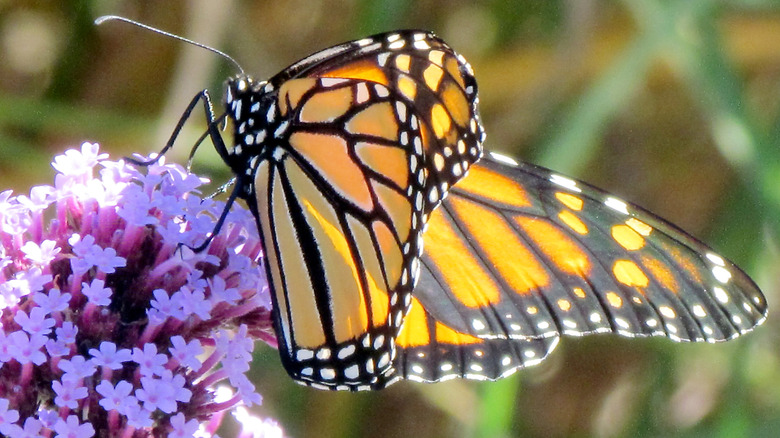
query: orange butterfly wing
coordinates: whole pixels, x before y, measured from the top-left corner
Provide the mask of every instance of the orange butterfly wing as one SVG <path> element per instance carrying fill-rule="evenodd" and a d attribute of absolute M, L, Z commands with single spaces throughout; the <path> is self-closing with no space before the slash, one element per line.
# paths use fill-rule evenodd
<path fill-rule="evenodd" d="M 296 381 L 314 386 L 348 390 L 381 388 L 395 379 L 395 340 L 409 308 L 414 281 L 419 276 L 422 226 L 442 195 L 481 155 L 481 130 L 476 113 L 476 85 L 467 63 L 431 33 L 405 31 L 373 37 L 327 49 L 294 64 L 266 83 L 240 77 L 228 82 L 228 116 L 235 122 L 233 168 L 248 180 L 245 198 L 255 214 L 264 238 L 267 267 L 273 293 L 275 322 L 283 365 Z M 250 163 L 242 173 L 241 163 Z"/>
<path fill-rule="evenodd" d="M 432 216 L 425 237 L 424 270 L 414 295 L 435 318 L 464 333 L 483 338 L 521 339 L 606 332 L 614 332 L 628 336 L 659 335 L 682 341 L 723 341 L 745 333 L 763 321 L 767 310 L 766 300 L 754 282 L 736 266 L 673 225 L 640 208 L 624 202 L 596 188 L 530 164 L 496 159 L 489 155 L 473 168 L 468 177 L 450 191 L 449 196 Z"/>

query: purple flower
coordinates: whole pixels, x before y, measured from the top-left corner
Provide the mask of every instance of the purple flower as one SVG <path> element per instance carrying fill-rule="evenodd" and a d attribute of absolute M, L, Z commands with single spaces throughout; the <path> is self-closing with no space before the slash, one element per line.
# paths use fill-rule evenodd
<path fill-rule="evenodd" d="M 154 299 L 150 301 L 151 308 L 156 310 L 164 317 L 170 317 L 175 318 L 181 321 L 184 320 L 185 316 L 182 295 L 180 294 L 174 294 L 174 296 L 169 296 L 167 292 L 163 289 L 157 289 L 153 291 Z"/>
<path fill-rule="evenodd" d="M 76 355 L 70 360 L 64 358 L 58 362 L 59 369 L 65 373 L 63 376 L 63 380 L 75 380 L 77 381 L 84 378 L 92 376 L 96 370 L 95 365 L 91 362 L 86 360 L 84 356 Z"/>
<path fill-rule="evenodd" d="M 198 371 L 201 365 L 201 361 L 197 358 L 204 352 L 199 339 L 194 339 L 188 343 L 182 336 L 175 336 L 170 339 L 172 345 L 169 349 L 170 356 L 182 365 L 188 367 L 194 371 Z"/>
<path fill-rule="evenodd" d="M 97 267 L 99 270 L 108 274 L 115 272 L 115 268 L 125 266 L 126 260 L 122 257 L 118 257 L 115 248 L 103 248 L 99 245 L 95 244 L 95 238 L 89 234 L 81 240 L 79 235 L 74 235 L 69 241 L 73 246 L 74 253 L 80 257 L 71 261 L 75 272 L 80 273 L 85 272 L 93 267 Z"/>
<path fill-rule="evenodd" d="M 126 416 L 128 426 L 135 428 L 146 428 L 151 427 L 154 423 L 151 417 L 151 411 L 141 406 L 134 397 L 133 397 L 130 403 L 129 403 L 122 409 L 121 413 Z"/>
<path fill-rule="evenodd" d="M 30 315 L 21 310 L 18 311 L 14 317 L 14 321 L 21 326 L 22 330 L 23 330 L 31 335 L 35 335 L 37 334 L 47 336 L 56 322 L 51 318 L 47 318 L 47 314 L 43 308 L 39 307 L 35 307 L 30 310 Z"/>
<path fill-rule="evenodd" d="M 104 287 L 106 281 L 95 279 L 90 284 L 82 283 L 82 292 L 92 304 L 100 306 L 106 306 L 110 305 L 111 301 L 112 289 Z"/>
<path fill-rule="evenodd" d="M 234 415 L 237 420 L 242 426 L 242 432 L 240 436 L 248 436 L 264 438 L 283 438 L 283 432 L 277 421 L 270 419 L 262 419 L 251 415 L 245 407 L 240 407 L 235 410 Z"/>
<path fill-rule="evenodd" d="M 46 293 L 38 292 L 33 295 L 33 300 L 48 314 L 64 311 L 68 306 L 72 295 L 69 293 L 62 293 L 58 288 L 52 288 Z"/>
<path fill-rule="evenodd" d="M 66 342 L 61 340 L 48 339 L 45 344 L 48 355 L 53 358 L 65 356 L 70 353 L 70 349 L 71 343 Z"/>
<path fill-rule="evenodd" d="M 98 154 L 99 147 L 97 144 L 83 143 L 80 152 L 72 149 L 66 151 L 63 155 L 57 156 L 51 165 L 64 176 L 78 176 L 91 175 L 93 168 L 98 164 L 98 160 L 106 159 L 108 154 Z"/>
<path fill-rule="evenodd" d="M 159 221 L 157 218 L 149 213 L 153 206 L 148 194 L 142 191 L 139 186 L 131 186 L 123 193 L 123 204 L 118 210 L 117 214 L 122 218 L 126 220 L 128 224 L 139 226 L 152 225 L 156 225 Z"/>
<path fill-rule="evenodd" d="M 176 407 L 175 389 L 162 379 L 158 379 L 153 377 L 141 377 L 142 388 L 136 389 L 135 394 L 136 398 L 142 403 L 144 408 L 152 412 L 158 409 L 166 413 L 171 413 L 176 412 Z"/>
<path fill-rule="evenodd" d="M 76 409 L 78 406 L 78 400 L 88 397 L 88 391 L 86 387 L 79 385 L 78 381 L 70 380 L 64 380 L 62 381 L 54 381 L 52 384 L 52 388 L 56 394 L 54 401 L 57 406 L 62 407 L 67 407 L 71 409 Z"/>
<path fill-rule="evenodd" d="M 108 368 L 114 370 L 121 369 L 124 362 L 128 362 L 133 359 L 130 350 L 126 349 L 117 350 L 116 345 L 112 342 L 105 341 L 100 344 L 99 349 L 90 349 L 89 352 L 92 356 L 91 360 L 94 365 Z"/>
<path fill-rule="evenodd" d="M 14 423 L 19 419 L 19 415 L 18 411 L 13 409 L 9 409 L 9 401 L 6 399 L 0 399 L 0 433 L 8 435 L 8 426 Z"/>
<path fill-rule="evenodd" d="M 4 318 L 0 331 L 0 434 L 15 437 L 151 436 L 155 434 L 174 436 L 208 435 L 224 417 L 222 412 L 262 402 L 262 398 L 247 376 L 255 335 L 273 344 L 269 289 L 260 263 L 261 247 L 253 216 L 236 204 L 225 225 L 206 250 L 196 253 L 178 243 L 201 244 L 212 231 L 225 203 L 201 198 L 197 189 L 207 181 L 175 165 L 159 163 L 138 169 L 123 161 L 108 161 L 95 144 L 86 143 L 78 150 L 70 150 L 52 160 L 57 173 L 53 186 L 32 187 L 28 196 L 13 196 L 10 191 L 0 191 L 0 309 Z M 232 385 L 230 398 L 217 400 L 215 383 Z"/>
<path fill-rule="evenodd" d="M 140 365 L 140 373 L 145 376 L 160 375 L 165 370 L 164 365 L 168 362 L 168 357 L 163 354 L 158 354 L 156 344 L 146 343 L 143 348 L 144 349 L 134 348 L 131 355 L 131 359 Z"/>
<path fill-rule="evenodd" d="M 223 302 L 229 305 L 234 306 L 242 297 L 237 288 L 227 288 L 225 280 L 216 275 L 213 279 L 209 280 L 209 284 L 212 294 L 212 301 L 215 305 L 221 302 Z"/>
<path fill-rule="evenodd" d="M 54 188 L 49 186 L 38 186 L 32 188 L 29 197 L 22 195 L 18 196 L 16 199 L 19 203 L 30 210 L 34 214 L 39 213 L 47 208 L 55 200 L 53 196 L 55 192 Z"/>
<path fill-rule="evenodd" d="M 39 245 L 34 242 L 28 241 L 20 249 L 26 254 L 28 260 L 39 265 L 45 265 L 50 263 L 60 253 L 61 249 L 56 246 L 56 242 L 51 240 L 45 240 Z"/>
<path fill-rule="evenodd" d="M 40 420 L 44 428 L 52 429 L 59 419 L 58 412 L 54 410 L 42 408 L 38 410 L 37 415 L 38 420 Z"/>
<path fill-rule="evenodd" d="M 113 248 L 105 248 L 101 250 L 97 250 L 90 254 L 91 256 L 91 262 L 101 271 L 109 274 L 115 272 L 115 268 L 126 266 L 126 260 L 122 257 L 117 256 L 117 251 Z"/>
<path fill-rule="evenodd" d="M 170 421 L 173 431 L 169 434 L 169 438 L 184 438 L 193 437 L 197 431 L 200 424 L 194 419 L 187 421 L 185 417 L 181 412 L 171 417 Z"/>
<path fill-rule="evenodd" d="M 22 427 L 15 424 L 11 424 L 4 428 L 2 432 L 13 438 L 38 438 L 42 436 L 40 433 L 43 426 L 41 421 L 33 417 L 28 417 L 24 419 L 24 426 Z"/>
<path fill-rule="evenodd" d="M 190 401 L 192 395 L 191 391 L 185 388 L 186 380 L 181 374 L 174 374 L 169 370 L 165 370 L 161 376 L 160 381 L 171 389 L 171 396 L 174 400 L 185 403 Z"/>
<path fill-rule="evenodd" d="M 0 311 L 4 308 L 16 306 L 25 296 L 38 292 L 48 283 L 52 280 L 52 276 L 47 274 L 42 274 L 41 269 L 36 267 L 25 271 L 21 271 L 14 273 L 12 278 L 0 284 Z"/>
<path fill-rule="evenodd" d="M 91 235 L 87 235 L 82 238 L 82 236 L 78 234 L 74 234 L 68 241 L 72 246 L 72 250 L 75 255 L 82 257 L 86 256 L 92 252 L 96 246 L 95 241 L 95 236 Z"/>
<path fill-rule="evenodd" d="M 77 415 L 69 415 L 66 420 L 59 419 L 54 426 L 54 430 L 56 433 L 55 438 L 92 438 L 95 434 L 94 427 L 89 423 L 80 424 Z"/>
<path fill-rule="evenodd" d="M 206 299 L 205 294 L 202 290 L 192 289 L 188 286 L 184 286 L 174 295 L 179 294 L 178 298 L 183 306 L 182 310 L 185 315 L 195 315 L 204 321 L 210 319 L 210 312 L 212 308 L 212 304 Z"/>
<path fill-rule="evenodd" d="M 14 235 L 24 233 L 30 227 L 32 220 L 29 209 L 21 205 L 13 205 L 5 210 L 4 214 L 0 218 L 0 230 L 10 235 Z"/>
<path fill-rule="evenodd" d="M 58 340 L 69 343 L 76 343 L 76 337 L 79 331 L 78 327 L 69 321 L 64 321 L 61 326 L 55 329 L 56 336 Z"/>
<path fill-rule="evenodd" d="M 127 381 L 121 380 L 114 385 L 112 385 L 110 381 L 104 380 L 96 386 L 96 390 L 103 398 L 98 402 L 106 411 L 110 411 L 114 410 L 118 411 L 128 404 L 130 395 L 133 389 L 133 385 Z"/>
<path fill-rule="evenodd" d="M 46 361 L 46 355 L 40 350 L 46 343 L 47 339 L 44 335 L 36 334 L 30 336 L 26 333 L 22 331 L 18 331 L 11 333 L 8 337 L 9 344 L 8 351 L 12 358 L 22 364 L 33 363 L 36 365 L 40 365 Z"/>

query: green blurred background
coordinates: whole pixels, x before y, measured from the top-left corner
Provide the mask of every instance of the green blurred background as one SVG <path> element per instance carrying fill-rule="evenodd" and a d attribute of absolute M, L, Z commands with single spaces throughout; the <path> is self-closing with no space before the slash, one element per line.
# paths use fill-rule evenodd
<path fill-rule="evenodd" d="M 26 193 L 31 185 L 52 183 L 51 156 L 86 140 L 99 142 L 113 157 L 159 150 L 191 96 L 207 86 L 218 98 L 225 78 L 236 71 L 215 55 L 117 22 L 96 29 L 91 22 L 101 14 L 120 14 L 225 50 L 257 77 L 265 78 L 311 52 L 347 40 L 398 28 L 432 29 L 466 57 L 476 70 L 488 139 L 486 146 L 594 183 L 647 208 L 690 231 L 747 270 L 765 291 L 774 314 L 780 286 L 778 238 L 780 231 L 780 3 L 767 0 L 717 1 L 633 1 L 557 0 L 468 2 L 447 0 L 313 1 L 21 1 L 0 0 L 0 187 Z M 278 419 L 290 435 L 300 437 L 501 437 L 627 436 L 734 437 L 776 436 L 780 426 L 780 365 L 777 315 L 771 315 L 767 323 L 742 339 L 720 345 L 676 344 L 663 339 L 629 339 L 606 335 L 564 340 L 549 360 L 495 384 L 455 381 L 432 385 L 403 382 L 376 394 L 327 393 L 296 386 L 284 373 L 274 349 L 258 344 L 254 378 L 266 402 L 253 412 Z M 202 147 L 194 168 L 220 182 L 229 177 L 214 152 Z M 173 159 L 183 162 L 191 144 L 204 129 L 200 119 L 188 128 Z"/>

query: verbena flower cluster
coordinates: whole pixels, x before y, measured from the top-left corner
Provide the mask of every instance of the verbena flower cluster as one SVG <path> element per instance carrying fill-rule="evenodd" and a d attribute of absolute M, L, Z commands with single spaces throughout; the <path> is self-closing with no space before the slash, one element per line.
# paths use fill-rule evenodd
<path fill-rule="evenodd" d="M 264 272 L 260 264 L 261 246 L 252 214 L 238 206 L 230 210 L 225 225 L 206 250 L 197 253 L 188 248 L 201 244 L 212 231 L 225 203 L 199 197 L 199 187 L 208 182 L 177 165 L 160 163 L 147 166 L 133 166 L 124 161 L 108 161 L 93 143 L 56 157 L 52 164 L 57 173 L 54 186 L 33 187 L 28 196 L 0 193 L 0 434 L 11 437 L 80 437 L 213 436 L 225 411 L 240 408 L 237 418 L 256 430 L 282 434 L 276 423 L 253 420 L 244 409 L 262 401 L 247 375 L 255 338 L 275 345 L 269 311 L 271 304 Z"/>

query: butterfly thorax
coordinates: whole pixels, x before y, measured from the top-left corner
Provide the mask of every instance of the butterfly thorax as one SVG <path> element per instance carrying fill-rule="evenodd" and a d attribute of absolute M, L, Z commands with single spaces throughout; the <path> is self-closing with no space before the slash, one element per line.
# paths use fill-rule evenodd
<path fill-rule="evenodd" d="M 276 104 L 276 94 L 272 86 L 264 81 L 257 81 L 245 74 L 229 79 L 226 85 L 225 100 L 226 113 L 233 125 L 233 148 L 230 153 L 231 159 L 228 164 L 239 178 L 251 178 L 253 170 L 259 160 L 267 159 L 272 156 L 273 150 L 282 136 L 286 123 L 279 119 Z"/>

